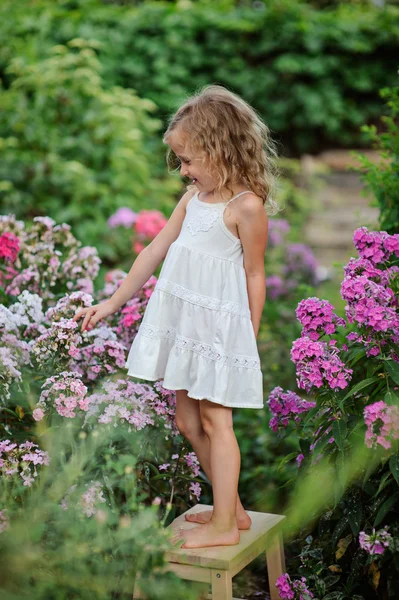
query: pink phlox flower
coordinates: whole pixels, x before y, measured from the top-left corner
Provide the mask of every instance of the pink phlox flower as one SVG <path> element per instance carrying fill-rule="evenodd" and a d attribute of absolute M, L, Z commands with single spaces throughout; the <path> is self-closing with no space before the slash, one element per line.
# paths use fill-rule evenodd
<path fill-rule="evenodd" d="M 151 240 L 155 238 L 156 236 L 162 229 L 166 225 L 167 221 L 163 213 L 157 210 L 141 210 L 138 214 L 135 220 L 134 224 L 134 228 L 136 232 L 140 235 L 141 240 L 146 238 Z"/>
<path fill-rule="evenodd" d="M 361 548 L 365 550 L 368 554 L 373 555 L 379 555 L 383 554 L 390 545 L 393 539 L 390 533 L 388 533 L 388 526 L 387 526 L 377 531 L 373 527 L 372 533 L 368 536 L 363 530 L 359 534 L 359 544 Z"/>
<path fill-rule="evenodd" d="M 137 213 L 128 207 L 121 207 L 108 219 L 107 223 L 109 227 L 114 228 L 120 226 L 122 226 L 126 228 L 130 228 L 134 223 L 137 217 Z"/>

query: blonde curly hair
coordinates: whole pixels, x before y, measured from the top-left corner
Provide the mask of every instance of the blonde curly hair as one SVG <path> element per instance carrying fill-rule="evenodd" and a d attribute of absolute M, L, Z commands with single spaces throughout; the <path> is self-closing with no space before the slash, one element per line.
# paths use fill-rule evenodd
<path fill-rule="evenodd" d="M 219 193 L 225 188 L 233 193 L 230 184 L 243 183 L 263 200 L 267 214 L 273 215 L 281 210 L 273 198 L 275 192 L 279 171 L 276 162 L 277 157 L 276 146 L 270 135 L 270 130 L 250 105 L 240 97 L 221 85 L 211 84 L 200 88 L 184 102 L 171 118 L 163 138 L 163 143 L 168 144 L 169 135 L 177 128 L 182 135 L 189 150 L 201 155 L 204 168 L 215 170 L 217 182 L 215 191 Z M 180 161 L 169 146 L 166 158 L 168 167 L 173 170 L 179 168 Z M 196 189 L 194 185 L 188 185 L 187 190 Z"/>

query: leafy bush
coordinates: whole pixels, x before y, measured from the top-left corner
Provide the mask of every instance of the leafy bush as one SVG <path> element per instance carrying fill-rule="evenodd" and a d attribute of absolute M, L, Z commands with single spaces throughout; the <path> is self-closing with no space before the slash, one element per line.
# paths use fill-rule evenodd
<path fill-rule="evenodd" d="M 297 0 L 279 0 L 234 7 L 232 3 L 186 2 L 179 4 L 164 2 L 146 2 L 137 7 L 103 4 L 95 0 L 77 0 L 60 4 L 42 0 L 26 7 L 23 13 L 15 3 L 3 2 L 1 25 L 3 46 L 0 50 L 0 73 L 5 71 L 6 88 L 13 78 L 5 69 L 15 53 L 34 64 L 42 59 L 49 46 L 64 44 L 75 37 L 102 42 L 98 50 L 107 87 L 116 85 L 135 89 L 139 96 L 151 99 L 158 108 L 156 115 L 165 123 L 169 115 L 192 89 L 210 82 L 221 83 L 239 93 L 257 109 L 273 131 L 277 132 L 288 153 L 317 151 L 330 145 L 357 146 L 364 142 L 359 133 L 360 124 L 375 121 L 380 111 L 377 90 L 392 83 L 397 66 L 398 6 L 387 5 L 383 10 L 370 3 L 345 3 L 322 10 Z"/>
<path fill-rule="evenodd" d="M 399 232 L 399 179 L 398 175 L 399 169 L 399 87 L 393 88 L 384 88 L 380 91 L 381 97 L 386 100 L 387 114 L 381 117 L 381 121 L 386 126 L 386 131 L 378 132 L 376 126 L 363 126 L 362 130 L 380 154 L 381 162 L 374 163 L 364 156 L 358 153 L 353 153 L 360 161 L 363 167 L 359 169 L 362 178 L 366 185 L 366 191 L 373 194 L 373 204 L 379 207 L 379 222 L 381 229 L 391 233 Z"/>
<path fill-rule="evenodd" d="M 294 426 L 300 438 L 301 451 L 297 458 L 299 469 L 291 513 L 293 527 L 299 527 L 300 509 L 306 512 L 308 522 L 320 515 L 317 526 L 304 527 L 303 534 L 293 546 L 299 551 L 300 562 L 294 560 L 291 568 L 306 579 L 315 598 L 336 600 L 369 598 L 374 588 L 378 598 L 395 598 L 398 582 L 399 516 L 395 506 L 399 495 L 398 455 L 399 439 L 399 234 L 390 235 L 385 232 L 369 232 L 364 226 L 354 232 L 354 242 L 359 254 L 344 267 L 345 274 L 341 287 L 341 294 L 346 303 L 346 319 L 337 316 L 330 302 L 313 297 L 301 301 L 295 311 L 302 326 L 301 337 L 292 343 L 291 357 L 296 369 L 297 385 L 313 399 L 306 402 L 293 391 L 284 392 L 279 386 L 273 390 L 268 401 L 272 414 L 270 425 L 275 431 Z M 323 487 L 315 492 L 316 477 L 323 477 Z M 293 593 L 292 582 L 285 580 L 280 585 Z"/>
<path fill-rule="evenodd" d="M 152 203 L 172 207 L 172 192 L 178 188 L 178 182 L 167 175 L 167 180 L 152 165 L 159 166 L 160 158 L 154 157 L 152 135 L 159 130 L 160 121 L 149 115 L 156 107 L 151 101 L 138 98 L 133 90 L 116 87 L 105 89 L 101 74 L 101 66 L 93 49 L 98 45 L 75 38 L 64 46 L 59 45 L 51 48 L 50 57 L 39 61 L 34 65 L 26 65 L 21 58 L 15 58 L 8 67 L 8 73 L 14 76 L 9 88 L 3 91 L 1 98 L 0 137 L 2 156 L 0 171 L 2 206 L 4 212 L 10 211 L 23 218 L 49 214 L 72 225 L 79 238 L 84 239 L 86 244 L 98 246 L 104 260 L 114 260 L 118 258 L 107 234 L 106 220 L 121 206 L 145 208 Z"/>

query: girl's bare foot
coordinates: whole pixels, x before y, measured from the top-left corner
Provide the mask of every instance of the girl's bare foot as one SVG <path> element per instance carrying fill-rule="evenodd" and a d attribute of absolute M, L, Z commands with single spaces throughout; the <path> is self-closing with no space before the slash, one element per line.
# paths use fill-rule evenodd
<path fill-rule="evenodd" d="M 195 527 L 188 530 L 176 531 L 173 537 L 173 541 L 176 542 L 181 539 L 185 539 L 184 544 L 179 548 L 195 548 L 217 546 L 237 545 L 240 540 L 240 534 L 237 526 L 233 525 L 229 530 L 219 530 L 212 521 L 210 521 L 200 527 Z"/>
<path fill-rule="evenodd" d="M 209 522 L 212 517 L 213 510 L 207 510 L 194 513 L 185 513 L 185 519 L 190 522 L 194 522 L 204 524 Z M 252 521 L 248 513 L 244 511 L 244 512 L 236 517 L 238 529 L 245 530 L 250 528 Z"/>

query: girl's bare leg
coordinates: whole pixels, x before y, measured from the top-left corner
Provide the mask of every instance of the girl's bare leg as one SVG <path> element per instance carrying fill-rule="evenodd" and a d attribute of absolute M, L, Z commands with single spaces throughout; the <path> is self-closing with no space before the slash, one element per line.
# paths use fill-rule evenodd
<path fill-rule="evenodd" d="M 236 516 L 237 496 L 237 491 L 240 467 L 240 452 L 232 425 L 232 409 L 215 404 L 206 400 L 201 400 L 200 409 L 202 425 L 210 441 L 210 463 L 213 479 L 212 483 L 214 500 L 214 508 L 211 519 L 200 527 L 189 530 L 185 530 L 176 535 L 177 539 L 185 539 L 182 548 L 193 548 L 226 545 L 234 545 L 239 543 L 240 537 Z"/>
<path fill-rule="evenodd" d="M 179 429 L 182 433 L 190 442 L 203 470 L 212 484 L 212 475 L 210 459 L 210 439 L 202 426 L 200 408 L 200 401 L 187 397 L 187 390 L 176 390 L 176 422 Z M 237 492 L 236 507 L 236 513 L 237 525 L 239 529 L 248 529 L 252 522 L 250 517 L 245 510 Z M 185 519 L 191 522 L 206 523 L 212 518 L 213 510 L 208 510 L 195 513 L 186 514 Z"/>

